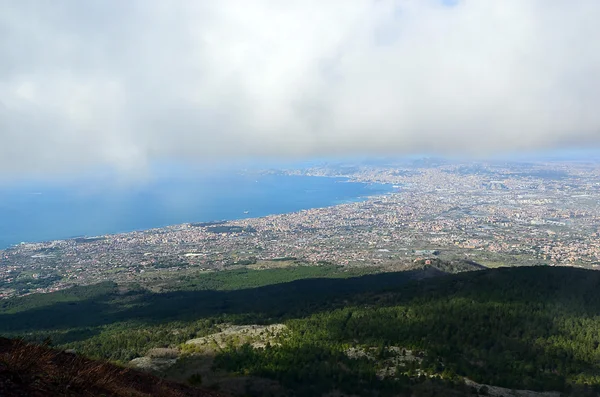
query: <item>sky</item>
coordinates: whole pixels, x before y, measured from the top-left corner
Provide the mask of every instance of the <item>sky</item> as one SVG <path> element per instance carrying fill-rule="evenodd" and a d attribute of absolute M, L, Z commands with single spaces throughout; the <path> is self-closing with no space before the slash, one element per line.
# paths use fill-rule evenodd
<path fill-rule="evenodd" d="M 56 174 L 106 167 L 131 175 L 143 173 L 152 164 L 173 160 L 207 162 L 259 158 L 303 159 L 313 157 L 367 155 L 381 156 L 426 153 L 454 156 L 492 156 L 508 152 L 600 148 L 600 1 L 594 0 L 285 0 L 127 0 L 0 0 L 0 175 Z"/>

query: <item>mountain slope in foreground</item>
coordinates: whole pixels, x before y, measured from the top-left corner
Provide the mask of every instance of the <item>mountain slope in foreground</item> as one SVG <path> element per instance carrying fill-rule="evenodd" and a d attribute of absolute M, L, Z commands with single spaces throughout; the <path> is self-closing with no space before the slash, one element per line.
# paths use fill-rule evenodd
<path fill-rule="evenodd" d="M 325 396 L 404 397 L 445 396 L 551 396 L 596 397 L 600 395 L 600 271 L 571 268 L 543 267 L 500 268 L 436 277 L 452 269 L 440 262 L 439 267 L 343 278 L 338 268 L 310 267 L 253 271 L 243 269 L 204 275 L 176 284 L 173 290 L 159 293 L 139 288 L 122 292 L 117 285 L 105 284 L 40 296 L 33 295 L 6 301 L 0 306 L 0 333 L 12 337 L 22 336 L 38 342 L 50 337 L 62 349 L 74 349 L 81 354 L 131 365 L 151 360 L 157 351 L 167 352 L 171 367 L 152 370 L 158 375 L 194 385 L 218 385 L 236 395 L 303 397 Z M 30 370 L 26 364 L 24 373 L 43 373 L 40 383 L 49 389 L 57 382 L 95 396 L 102 393 L 99 388 L 112 383 L 91 367 L 86 374 L 80 365 L 74 373 L 67 359 L 64 371 L 51 366 Z M 135 375 L 133 380 L 121 380 L 116 392 L 103 392 L 108 396 L 139 384 L 139 395 L 179 395 L 189 390 L 175 385 L 162 389 L 146 389 L 162 385 L 150 377 L 147 384 Z M 6 364 L 0 377 L 26 386 L 36 378 L 22 379 L 19 371 L 7 371 Z M 238 393 L 226 388 L 235 380 L 242 382 Z M 116 374 L 123 377 L 127 370 L 115 367 Z M 303 276 L 314 277 L 317 271 L 322 277 L 298 279 Z M 36 395 L 52 395 L 44 389 Z M 69 380 L 61 380 L 63 371 Z"/>
<path fill-rule="evenodd" d="M 90 360 L 77 355 L 59 351 L 43 346 L 28 344 L 18 340 L 0 338 L 0 397 L 31 396 L 38 397 L 59 396 L 69 396 L 144 397 L 148 396 L 181 397 L 218 397 L 222 395 L 210 391 L 196 389 L 161 379 L 152 375 L 102 362 Z"/>

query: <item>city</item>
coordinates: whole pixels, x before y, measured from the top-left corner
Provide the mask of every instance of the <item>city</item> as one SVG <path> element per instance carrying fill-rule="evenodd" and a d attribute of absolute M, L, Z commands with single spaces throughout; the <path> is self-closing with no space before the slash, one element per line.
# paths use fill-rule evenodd
<path fill-rule="evenodd" d="M 447 259 L 467 259 L 488 267 L 520 265 L 556 265 L 595 268 L 600 264 L 600 165 L 593 162 L 497 163 L 457 163 L 440 161 L 429 164 L 418 163 L 352 167 L 330 166 L 264 172 L 283 172 L 290 175 L 339 176 L 365 183 L 386 183 L 394 186 L 394 193 L 369 197 L 362 201 L 286 214 L 224 222 L 191 223 L 130 233 L 36 243 L 23 243 L 0 252 L 0 297 L 55 291 L 75 285 L 87 285 L 109 280 L 121 283 L 157 281 L 187 274 L 245 267 L 260 269 L 293 259 L 307 265 L 332 264 L 348 267 L 368 267 L 384 271 L 432 257 Z"/>

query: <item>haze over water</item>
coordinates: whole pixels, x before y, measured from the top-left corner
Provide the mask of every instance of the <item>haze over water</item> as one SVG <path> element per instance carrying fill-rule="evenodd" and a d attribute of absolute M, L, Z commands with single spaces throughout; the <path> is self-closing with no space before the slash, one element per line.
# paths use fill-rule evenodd
<path fill-rule="evenodd" d="M 342 178 L 335 178 L 277 175 L 244 175 L 229 173 L 209 176 L 172 178 L 161 178 L 134 188 L 112 187 L 90 183 L 62 185 L 39 185 L 25 184 L 0 188 L 0 249 L 22 242 L 44 241 L 82 236 L 91 236 L 147 229 L 189 222 L 202 222 L 216 220 L 229 220 L 285 213 L 361 200 L 370 195 L 387 193 L 393 190 L 392 186 L 349 182 Z"/>

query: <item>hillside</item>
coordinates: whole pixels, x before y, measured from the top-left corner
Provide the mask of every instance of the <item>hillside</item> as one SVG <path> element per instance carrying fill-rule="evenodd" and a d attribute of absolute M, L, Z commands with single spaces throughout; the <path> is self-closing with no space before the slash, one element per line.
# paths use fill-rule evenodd
<path fill-rule="evenodd" d="M 506 268 L 461 274 L 413 283 L 381 293 L 362 294 L 347 302 L 345 306 L 322 311 L 286 323 L 289 329 L 288 334 L 264 349 L 251 348 L 247 345 L 232 346 L 216 357 L 217 367 L 240 373 L 248 373 L 275 379 L 306 396 L 335 388 L 366 396 L 377 390 L 382 395 L 408 395 L 415 385 L 433 377 L 452 383 L 470 379 L 482 384 L 538 391 L 555 391 L 574 396 L 598 395 L 600 380 L 600 272 L 570 268 L 537 267 L 533 268 Z"/>
<path fill-rule="evenodd" d="M 19 397 L 26 396 L 39 397 L 66 396 L 80 397 L 87 396 L 124 397 L 218 397 L 222 395 L 211 391 L 196 389 L 162 379 L 146 373 L 116 366 L 108 363 L 93 361 L 74 354 L 54 350 L 44 346 L 27 344 L 19 340 L 0 338 L 0 397 Z"/>
<path fill-rule="evenodd" d="M 546 267 L 483 269 L 474 263 L 440 263 L 418 264 L 403 271 L 372 274 L 332 266 L 319 268 L 299 267 L 258 271 L 245 269 L 207 274 L 161 287 L 162 293 L 132 286 L 126 288 L 109 283 L 42 296 L 34 295 L 3 302 L 0 312 L 0 333 L 40 341 L 50 337 L 54 345 L 75 350 L 85 356 L 108 359 L 181 382 L 217 388 L 234 395 L 313 396 L 325 395 L 396 396 L 468 396 L 483 395 L 533 397 L 576 396 L 597 396 L 600 384 L 600 272 L 573 268 Z"/>

